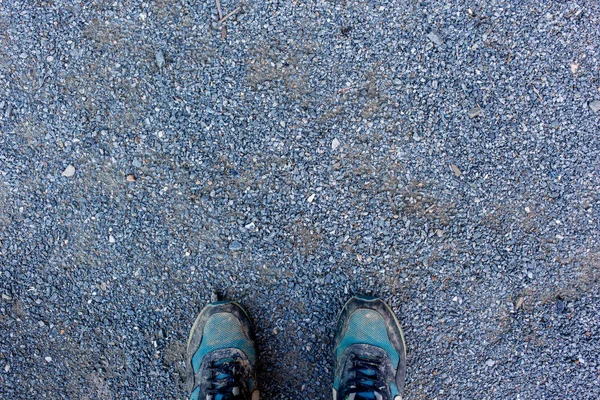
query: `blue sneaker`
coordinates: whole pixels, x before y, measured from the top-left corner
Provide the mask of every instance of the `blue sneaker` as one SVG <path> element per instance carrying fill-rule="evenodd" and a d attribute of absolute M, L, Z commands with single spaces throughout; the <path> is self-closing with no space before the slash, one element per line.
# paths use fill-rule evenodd
<path fill-rule="evenodd" d="M 187 385 L 190 400 L 259 400 L 259 395 L 255 375 L 256 355 L 249 317 L 239 304 L 229 301 L 218 301 L 210 304 L 203 309 L 196 319 L 189 336 L 186 355 Z"/>
<path fill-rule="evenodd" d="M 405 344 L 401 327 L 393 312 L 381 299 L 370 297 L 352 297 L 345 305 L 339 317 L 334 344 L 334 373 L 333 400 L 402 400 L 406 370 L 406 355 Z"/>

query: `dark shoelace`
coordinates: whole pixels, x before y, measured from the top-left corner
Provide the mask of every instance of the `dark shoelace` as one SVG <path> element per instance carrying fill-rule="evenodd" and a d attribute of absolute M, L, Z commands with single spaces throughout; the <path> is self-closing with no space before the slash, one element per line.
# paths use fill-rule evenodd
<path fill-rule="evenodd" d="M 242 400 L 243 392 L 242 388 L 243 382 L 241 382 L 241 369 L 239 356 L 216 361 L 212 361 L 208 369 L 212 372 L 208 380 L 210 385 L 206 393 L 209 398 L 216 400 Z"/>
<path fill-rule="evenodd" d="M 380 358 L 363 356 L 357 355 L 352 355 L 352 365 L 350 372 L 354 374 L 354 377 L 348 380 L 346 384 L 349 389 L 347 390 L 346 395 L 355 394 L 354 400 L 371 400 L 376 399 L 375 393 L 383 393 L 385 390 L 385 384 L 379 376 L 380 374 L 379 366 L 381 362 Z"/>

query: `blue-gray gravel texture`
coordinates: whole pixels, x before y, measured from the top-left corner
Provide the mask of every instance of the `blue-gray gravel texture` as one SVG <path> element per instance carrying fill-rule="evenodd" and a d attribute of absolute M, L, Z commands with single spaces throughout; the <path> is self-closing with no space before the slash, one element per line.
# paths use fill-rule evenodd
<path fill-rule="evenodd" d="M 330 399 L 333 330 L 338 311 L 352 293 L 381 295 L 393 308 L 404 328 L 408 350 L 406 399 L 600 399 L 600 6 L 597 1 L 409 1 L 341 0 L 221 1 L 221 23 L 215 1 L 167 0 L 129 1 L 2 0 L 0 8 L 0 399 L 183 399 L 183 350 L 194 316 L 215 294 L 240 301 L 254 319 L 259 355 L 263 399 Z"/>

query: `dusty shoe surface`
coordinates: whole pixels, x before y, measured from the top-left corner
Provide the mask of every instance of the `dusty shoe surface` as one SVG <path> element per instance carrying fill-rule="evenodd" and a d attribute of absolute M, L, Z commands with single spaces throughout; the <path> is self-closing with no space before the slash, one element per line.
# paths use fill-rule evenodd
<path fill-rule="evenodd" d="M 334 375 L 333 394 L 334 400 L 400 400 L 403 392 L 406 369 L 406 353 L 403 335 L 400 325 L 393 312 L 381 299 L 363 296 L 358 296 L 352 298 L 347 302 L 339 316 L 334 344 Z"/>
<path fill-rule="evenodd" d="M 190 400 L 258 400 L 259 396 L 255 376 L 256 355 L 250 321 L 246 313 L 241 306 L 234 302 L 229 301 L 213 302 L 205 307 L 197 317 L 189 336 L 186 354 L 187 387 Z"/>

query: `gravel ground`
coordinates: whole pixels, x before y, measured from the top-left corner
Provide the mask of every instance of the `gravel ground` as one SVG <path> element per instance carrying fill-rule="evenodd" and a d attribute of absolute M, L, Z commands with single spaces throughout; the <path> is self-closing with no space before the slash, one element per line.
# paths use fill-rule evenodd
<path fill-rule="evenodd" d="M 329 399 L 334 321 L 344 301 L 353 293 L 375 293 L 390 302 L 404 326 L 408 349 L 407 399 L 599 399 L 600 391 L 600 6 L 597 1 L 324 1 L 221 1 L 223 26 L 214 1 L 169 0 L 129 1 L 0 0 L 0 398 L 140 399 L 184 398 L 182 352 L 194 317 L 215 291 L 241 302 L 254 318 L 258 338 L 263 399 Z"/>

